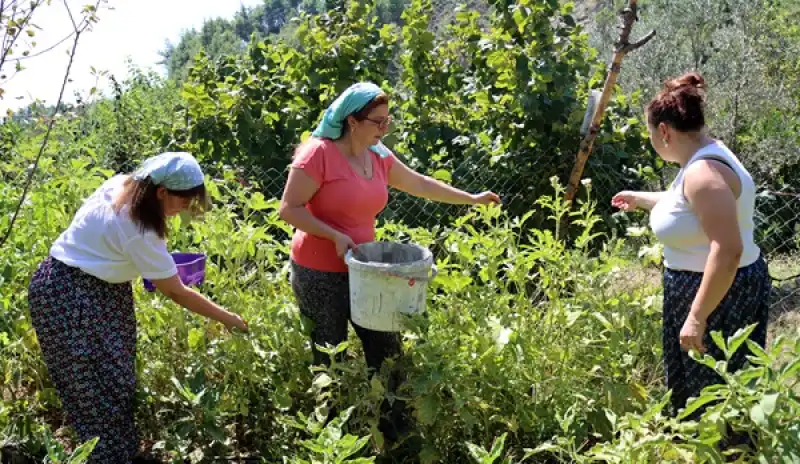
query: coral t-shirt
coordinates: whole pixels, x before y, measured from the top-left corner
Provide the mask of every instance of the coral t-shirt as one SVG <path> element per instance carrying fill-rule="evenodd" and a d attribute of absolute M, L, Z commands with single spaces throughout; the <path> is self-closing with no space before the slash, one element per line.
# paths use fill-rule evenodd
<path fill-rule="evenodd" d="M 300 168 L 318 183 L 319 189 L 308 202 L 306 206 L 313 216 L 334 229 L 348 235 L 357 244 L 375 241 L 375 221 L 377 216 L 386 206 L 388 199 L 388 185 L 389 171 L 395 160 L 393 153 L 384 159 L 369 150 L 373 169 L 372 179 L 366 179 L 356 172 L 332 140 L 313 138 L 297 154 L 292 164 L 292 168 Z M 297 229 L 293 237 L 291 247 L 291 259 L 301 266 L 321 271 L 338 272 L 347 272 L 348 269 L 343 259 L 337 255 L 334 242 L 324 238 L 312 235 Z"/>

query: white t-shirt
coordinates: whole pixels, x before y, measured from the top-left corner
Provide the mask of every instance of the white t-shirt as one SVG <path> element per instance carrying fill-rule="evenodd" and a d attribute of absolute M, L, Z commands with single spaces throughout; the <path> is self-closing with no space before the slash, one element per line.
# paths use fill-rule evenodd
<path fill-rule="evenodd" d="M 79 268 L 85 272 L 107 282 L 118 283 L 131 281 L 140 276 L 151 280 L 168 278 L 177 274 L 177 268 L 167 249 L 166 242 L 151 231 L 147 231 L 143 234 L 127 213 L 127 207 L 122 209 L 118 215 L 112 207 L 114 195 L 121 191 L 126 176 L 118 175 L 108 180 L 86 200 L 73 219 L 71 224 L 51 246 L 50 256 L 70 266 Z"/>

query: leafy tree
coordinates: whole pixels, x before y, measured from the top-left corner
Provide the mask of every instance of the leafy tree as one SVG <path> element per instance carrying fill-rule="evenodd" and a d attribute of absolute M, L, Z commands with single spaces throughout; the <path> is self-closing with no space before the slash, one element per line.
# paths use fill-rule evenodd
<path fill-rule="evenodd" d="M 431 1 L 415 0 L 402 16 L 403 28 L 381 23 L 375 14 L 377 2 L 350 2 L 321 16 L 302 15 L 294 46 L 278 41 L 253 41 L 245 58 L 229 57 L 215 65 L 204 56 L 191 71 L 183 91 L 186 103 L 181 120 L 186 121 L 175 128 L 176 145 L 230 166 L 237 166 L 254 179 L 281 177 L 295 146 L 309 133 L 331 99 L 356 80 L 372 80 L 391 92 L 397 125 L 386 142 L 415 168 L 474 190 L 500 186 L 513 214 L 524 214 L 544 191 L 550 189 L 550 176 L 567 176 L 576 155 L 588 88 L 602 85 L 604 70 L 602 64 L 594 60 L 581 27 L 575 23 L 569 7 L 561 8 L 553 2 L 526 0 L 511 8 L 498 0 L 489 18 L 482 18 L 477 11 L 460 10 L 446 34 L 436 35 L 430 27 L 434 11 Z M 615 99 L 587 175 L 604 177 L 604 184 L 628 186 L 639 181 L 637 165 L 650 165 L 652 158 L 643 147 L 642 128 L 629 107 L 637 100 Z M 409 218 L 423 209 L 422 201 L 401 196 L 393 202 L 387 218 L 397 213 Z M 419 221 L 433 225 L 458 212 L 444 207 L 432 216 L 418 215 Z M 389 65 L 399 53 L 399 81 L 392 86 Z M 267 195 L 280 195 L 281 184 L 273 184 Z"/>
<path fill-rule="evenodd" d="M 245 49 L 246 39 L 237 35 L 237 30 L 242 32 L 248 30 L 242 22 L 237 26 L 234 22 L 221 18 L 205 21 L 200 30 L 193 29 L 183 32 L 180 39 L 176 45 L 167 42 L 165 49 L 159 52 L 162 58 L 160 64 L 166 65 L 169 76 L 180 79 L 184 77 L 195 56 L 202 50 L 210 56 L 216 58 L 240 53 Z"/>
<path fill-rule="evenodd" d="M 647 99 L 657 91 L 665 79 L 694 69 L 703 74 L 709 86 L 709 118 L 712 134 L 723 139 L 742 159 L 765 190 L 791 190 L 800 183 L 800 99 L 798 89 L 800 82 L 800 36 L 796 23 L 786 21 L 797 16 L 797 0 L 691 0 L 687 1 L 651 0 L 641 6 L 642 29 L 657 28 L 658 36 L 648 47 L 647 53 L 635 54 L 626 61 L 620 81 L 625 90 L 641 92 Z M 760 201 L 761 221 L 759 231 L 782 231 L 764 246 L 770 251 L 795 243 L 792 239 L 797 225 L 793 208 L 787 208 L 786 198 L 774 198 L 767 194 Z M 601 50 L 608 50 L 613 39 L 612 22 L 602 19 L 611 17 L 607 8 L 600 15 L 601 19 L 593 31 L 593 44 Z M 668 181 L 667 177 L 662 180 L 662 186 Z"/>

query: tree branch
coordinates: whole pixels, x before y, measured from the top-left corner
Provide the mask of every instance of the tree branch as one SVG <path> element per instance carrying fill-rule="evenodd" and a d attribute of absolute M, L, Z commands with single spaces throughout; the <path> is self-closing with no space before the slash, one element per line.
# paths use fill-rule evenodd
<path fill-rule="evenodd" d="M 37 57 L 42 55 L 52 50 L 62 44 L 75 35 L 75 30 L 68 35 L 52 45 L 47 48 L 36 53 L 18 58 L 14 58 L 9 61 L 21 61 Z"/>
<path fill-rule="evenodd" d="M 591 117 L 591 122 L 587 132 L 580 143 L 579 151 L 566 188 L 565 201 L 571 204 L 576 196 L 585 165 L 593 149 L 594 141 L 598 133 L 605 109 L 609 101 L 621 69 L 622 60 L 627 53 L 642 46 L 651 40 L 655 35 L 655 31 L 651 31 L 643 38 L 632 44 L 628 42 L 634 22 L 638 20 L 637 11 L 637 0 L 629 0 L 628 6 L 619 13 L 621 21 L 619 38 L 615 45 L 615 50 L 602 92 Z M 562 227 L 561 231 L 566 231 L 567 227 Z"/>
<path fill-rule="evenodd" d="M 631 44 L 627 44 L 623 49 L 623 52 L 627 54 L 628 53 L 637 49 L 641 47 L 647 43 L 656 36 L 656 30 L 651 30 L 648 34 L 641 39 Z"/>
<path fill-rule="evenodd" d="M 49 118 L 47 130 L 32 167 L 29 172 L 24 186 L 22 195 L 18 203 L 9 225 L 4 235 L 0 241 L 0 249 L 8 241 L 11 236 L 13 229 L 31 186 L 33 178 L 37 171 L 41 159 L 47 147 L 52 130 L 55 124 L 56 118 L 60 110 L 60 106 L 64 95 L 76 54 L 77 46 L 82 33 L 86 30 L 91 23 L 94 13 L 82 23 L 79 29 L 69 13 L 73 23 L 76 27 L 68 64 L 64 76 L 57 101 L 50 118 Z M 97 0 L 95 11 L 104 0 Z M 69 8 L 64 0 L 65 5 L 70 12 Z"/>
<path fill-rule="evenodd" d="M 19 23 L 15 34 L 10 37 L 10 42 L 5 42 L 9 39 L 8 28 L 6 28 L 5 36 L 3 42 L 3 48 L 0 57 L 0 70 L 3 67 L 9 54 L 18 38 L 22 35 L 24 26 L 28 25 L 33 14 L 40 5 L 41 7 L 41 2 L 33 1 L 35 2 L 31 2 L 30 8 L 27 13 L 24 19 Z M 14 20 L 13 16 L 10 20 Z"/>
<path fill-rule="evenodd" d="M 78 26 L 73 16 L 70 8 L 67 2 L 67 0 L 63 0 L 63 2 L 68 14 L 74 30 L 76 33 L 78 30 Z"/>

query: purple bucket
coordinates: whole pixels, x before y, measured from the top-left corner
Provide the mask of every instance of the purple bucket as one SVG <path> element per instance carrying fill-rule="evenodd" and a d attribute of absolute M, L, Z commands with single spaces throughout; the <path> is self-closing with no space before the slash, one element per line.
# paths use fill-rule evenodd
<path fill-rule="evenodd" d="M 188 286 L 195 285 L 200 285 L 204 282 L 206 257 L 203 253 L 180 253 L 176 252 L 171 254 L 178 270 L 178 275 L 184 285 Z M 147 291 L 152 292 L 156 289 L 152 282 L 146 279 L 143 279 L 144 286 Z"/>

